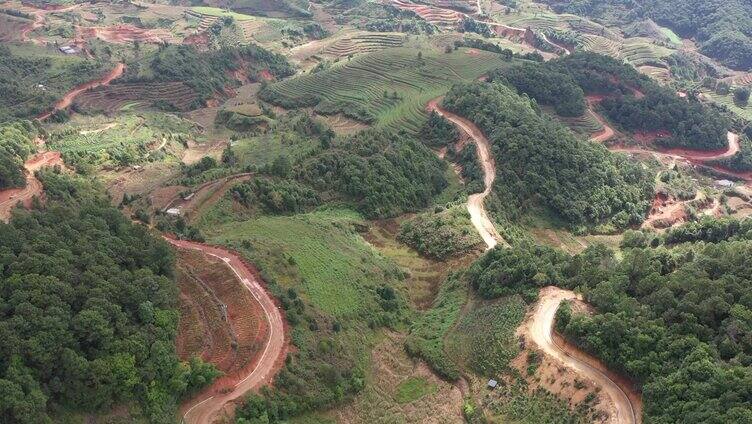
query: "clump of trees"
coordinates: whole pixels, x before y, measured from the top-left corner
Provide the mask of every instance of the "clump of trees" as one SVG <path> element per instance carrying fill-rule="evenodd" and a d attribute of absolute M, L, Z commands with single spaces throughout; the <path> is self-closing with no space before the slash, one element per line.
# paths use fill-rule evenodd
<path fill-rule="evenodd" d="M 623 156 L 610 153 L 604 147 L 581 141 L 559 123 L 538 114 L 528 100 L 520 96 L 507 86 L 497 83 L 476 82 L 455 85 L 444 99 L 444 107 L 473 120 L 491 141 L 498 177 L 494 189 L 512 215 L 519 217 L 530 204 L 541 205 L 571 224 L 589 226 L 608 222 L 622 228 L 630 224 L 641 222 L 649 206 L 649 200 L 653 192 L 652 178 L 639 166 L 629 161 Z"/>
<path fill-rule="evenodd" d="M 48 198 L 44 208 L 28 211 L 17 210 L 8 224 L 0 223 L 0 333 L 4 339 L 0 350 L 0 421 L 20 423 L 51 423 L 50 408 L 87 412 L 101 412 L 122 404 L 139 406 L 136 413 L 155 423 L 173 422 L 178 400 L 212 381 L 219 374 L 214 367 L 195 360 L 185 364 L 179 362 L 174 345 L 178 322 L 177 291 L 173 276 L 174 257 L 168 245 L 149 234 L 145 227 L 134 225 L 114 207 L 96 184 L 47 169 L 37 173 Z"/>
<path fill-rule="evenodd" d="M 370 218 L 391 217 L 428 206 L 434 197 L 448 185 L 445 175 L 446 165 L 421 143 L 404 133 L 397 134 L 374 130 L 368 130 L 350 136 L 332 140 L 321 152 L 306 159 L 295 168 L 295 178 L 306 183 L 321 192 L 336 194 L 354 202 L 362 213 Z"/>
<path fill-rule="evenodd" d="M 235 200 L 247 207 L 255 207 L 258 203 L 264 211 L 277 214 L 292 213 L 300 213 L 311 209 L 320 203 L 320 198 L 314 190 L 295 181 L 287 180 L 276 180 L 265 178 L 254 178 L 249 181 L 237 184 L 231 188 L 230 192 Z"/>
<path fill-rule="evenodd" d="M 471 224 L 468 212 L 464 207 L 454 207 L 447 210 L 440 208 L 436 211 L 423 213 L 410 220 L 406 221 L 401 225 L 398 240 L 414 248 L 422 254 L 432 258 L 442 260 L 468 252 L 479 247 L 482 240 Z"/>
<path fill-rule="evenodd" d="M 489 76 L 489 81 L 498 81 L 516 88 L 520 93 L 524 93 L 533 98 L 540 104 L 553 106 L 556 113 L 561 116 L 571 117 L 580 116 L 585 112 L 584 92 L 570 75 L 553 69 L 549 63 L 523 63 L 494 71 Z"/>
<path fill-rule="evenodd" d="M 0 126 L 0 189 L 15 187 L 23 187 L 26 183 L 26 178 L 24 172 L 24 162 L 35 149 L 34 142 L 37 131 L 33 124 L 28 121 L 18 121 Z"/>
<path fill-rule="evenodd" d="M 217 93 L 222 92 L 227 85 L 237 84 L 230 76 L 231 71 L 242 69 L 249 75 L 257 75 L 259 71 L 268 70 L 273 76 L 280 78 L 292 75 L 295 68 L 281 55 L 267 50 L 257 45 L 252 44 L 247 46 L 233 47 L 225 47 L 219 50 L 207 52 L 200 52 L 192 46 L 186 45 L 175 45 L 161 46 L 148 63 L 149 70 L 148 74 L 140 73 L 138 67 L 132 67 L 126 70 L 126 75 L 117 82 L 160 82 L 181 81 L 195 90 L 201 103 Z"/>

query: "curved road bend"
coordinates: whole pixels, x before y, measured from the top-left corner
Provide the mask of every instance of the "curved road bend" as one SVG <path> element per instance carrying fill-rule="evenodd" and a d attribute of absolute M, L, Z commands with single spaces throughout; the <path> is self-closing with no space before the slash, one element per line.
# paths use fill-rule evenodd
<path fill-rule="evenodd" d="M 285 351 L 285 339 L 283 318 L 272 298 L 261 285 L 258 279 L 236 254 L 221 248 L 183 240 L 176 240 L 164 237 L 168 242 L 179 248 L 197 250 L 222 260 L 229 266 L 238 278 L 260 304 L 269 325 L 269 337 L 267 341 L 255 368 L 228 392 L 206 396 L 202 399 L 194 399 L 191 406 L 187 409 L 182 418 L 182 422 L 186 424 L 210 424 L 226 404 L 243 396 L 250 391 L 272 382 L 276 362 Z"/>
<path fill-rule="evenodd" d="M 114 68 L 101 78 L 93 80 L 78 86 L 66 93 L 61 99 L 56 102 L 51 110 L 37 117 L 38 121 L 43 121 L 50 117 L 54 113 L 60 110 L 68 108 L 76 97 L 81 93 L 92 88 L 100 86 L 107 85 L 112 81 L 122 76 L 125 70 L 125 63 L 118 63 Z"/>
<path fill-rule="evenodd" d="M 580 375 L 590 378 L 613 401 L 616 415 L 611 417 L 611 422 L 621 424 L 634 424 L 638 422 L 634 408 L 627 393 L 630 389 L 622 387 L 600 370 L 584 361 L 570 355 L 558 346 L 553 339 L 553 329 L 556 313 L 562 300 L 576 300 L 577 296 L 574 292 L 553 287 L 548 287 L 541 290 L 540 298 L 529 325 L 529 332 L 533 340 L 544 352 Z M 584 356 L 589 358 L 589 354 Z M 597 362 L 594 358 L 592 362 Z"/>
<path fill-rule="evenodd" d="M 478 154 L 484 173 L 484 180 L 485 188 L 483 192 L 468 196 L 467 208 L 471 217 L 471 221 L 487 245 L 487 249 L 491 249 L 500 243 L 506 245 L 506 241 L 500 235 L 492 222 L 489 218 L 484 206 L 484 200 L 490 193 L 496 176 L 494 159 L 491 153 L 490 143 L 477 126 L 468 120 L 441 108 L 438 104 L 441 98 L 430 100 L 427 107 L 428 112 L 433 111 L 450 121 L 462 131 L 469 135 L 476 145 Z"/>

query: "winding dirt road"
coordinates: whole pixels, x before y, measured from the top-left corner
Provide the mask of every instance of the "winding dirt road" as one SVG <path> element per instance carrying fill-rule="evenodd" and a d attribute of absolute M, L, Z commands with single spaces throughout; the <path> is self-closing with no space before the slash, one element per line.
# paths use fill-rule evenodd
<path fill-rule="evenodd" d="M 496 174 L 494 161 L 491 151 L 489 142 L 478 127 L 468 120 L 443 109 L 439 105 L 440 97 L 429 102 L 427 106 L 427 111 L 433 111 L 448 120 L 471 137 L 476 145 L 478 154 L 484 173 L 485 191 L 468 196 L 467 209 L 470 214 L 472 223 L 479 233 L 489 250 L 499 244 L 507 245 L 506 241 L 500 235 L 492 222 L 489 218 L 484 206 L 484 200 L 490 194 Z"/>
<path fill-rule="evenodd" d="M 81 93 L 92 88 L 104 85 L 107 85 L 112 81 L 122 76 L 125 70 L 125 63 L 118 63 L 112 70 L 101 78 L 87 82 L 71 90 L 55 103 L 51 110 L 41 115 L 37 118 L 39 121 L 43 121 L 50 117 L 55 112 L 68 108 L 76 97 Z"/>
<path fill-rule="evenodd" d="M 617 383 L 618 378 L 607 374 L 611 374 L 608 370 L 600 366 L 594 365 L 600 363 L 598 360 L 578 351 L 576 355 L 570 354 L 555 341 L 553 334 L 553 329 L 556 313 L 562 301 L 577 299 L 578 297 L 574 292 L 553 287 L 547 287 L 541 290 L 540 297 L 532 318 L 529 322 L 528 332 L 534 342 L 548 355 L 577 373 L 592 380 L 613 403 L 614 410 L 611 416 L 611 422 L 621 424 L 638 424 L 638 418 L 630 396 L 640 398 L 632 389 L 622 384 Z"/>
<path fill-rule="evenodd" d="M 167 241 L 178 248 L 198 250 L 206 254 L 223 260 L 232 270 L 243 284 L 260 304 L 269 325 L 269 338 L 254 369 L 228 392 L 208 393 L 200 395 L 184 406 L 182 422 L 188 424 L 207 424 L 212 423 L 227 404 L 243 396 L 250 391 L 271 383 L 278 368 L 279 361 L 283 356 L 286 350 L 286 346 L 284 322 L 282 315 L 271 297 L 262 286 L 257 278 L 239 256 L 222 248 L 184 240 L 177 240 L 165 237 Z"/>
<path fill-rule="evenodd" d="M 60 152 L 48 152 L 38 153 L 29 158 L 24 164 L 26 175 L 26 186 L 22 188 L 13 188 L 0 191 L 0 219 L 7 222 L 10 217 L 10 213 L 14 206 L 20 202 L 27 208 L 30 206 L 33 196 L 41 196 L 43 188 L 41 182 L 34 176 L 34 172 L 46 166 L 52 166 L 58 164 L 62 165 L 62 161 Z"/>

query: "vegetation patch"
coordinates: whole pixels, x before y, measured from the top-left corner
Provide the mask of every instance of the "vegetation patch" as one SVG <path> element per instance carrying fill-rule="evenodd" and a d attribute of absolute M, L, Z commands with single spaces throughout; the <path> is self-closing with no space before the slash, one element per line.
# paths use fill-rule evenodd
<path fill-rule="evenodd" d="M 446 209 L 438 207 L 432 212 L 426 212 L 418 215 L 414 218 L 402 223 L 398 239 L 429 257 L 441 260 L 467 253 L 481 246 L 482 240 L 471 223 L 469 214 L 463 203 Z"/>
<path fill-rule="evenodd" d="M 436 391 L 437 387 L 429 382 L 423 377 L 410 377 L 398 385 L 395 394 L 395 400 L 401 404 L 410 403 Z"/>

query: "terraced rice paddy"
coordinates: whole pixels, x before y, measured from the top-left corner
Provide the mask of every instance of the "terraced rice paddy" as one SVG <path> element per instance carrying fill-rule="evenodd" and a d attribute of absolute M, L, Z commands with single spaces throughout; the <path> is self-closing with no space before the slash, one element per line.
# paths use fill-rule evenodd
<path fill-rule="evenodd" d="M 194 90 L 181 82 L 169 82 L 167 83 L 125 83 L 99 87 L 80 94 L 74 101 L 74 108 L 88 112 L 115 112 L 126 106 L 132 107 L 136 104 L 148 107 L 157 102 L 174 106 L 178 110 L 184 111 L 190 109 L 191 105 L 198 97 Z"/>
<path fill-rule="evenodd" d="M 401 47 L 404 42 L 404 35 L 399 33 L 359 33 L 354 35 L 342 38 L 329 45 L 322 53 L 339 57 L 345 57 L 356 54 L 381 50 L 391 47 Z"/>
<path fill-rule="evenodd" d="M 470 55 L 468 49 L 459 49 L 451 53 L 423 52 L 422 59 L 418 59 L 416 51 L 412 49 L 397 48 L 360 56 L 322 72 L 304 75 L 269 86 L 278 102 L 303 103 L 313 98 L 319 103 L 324 100 L 331 104 L 339 104 L 346 108 L 358 108 L 367 112 L 373 119 L 375 125 L 396 130 L 402 129 L 416 133 L 427 117 L 425 106 L 429 100 L 445 93 L 452 85 L 460 80 L 472 80 L 505 63 L 499 55 L 483 51 L 475 51 Z M 398 98 L 392 97 L 396 91 Z"/>
<path fill-rule="evenodd" d="M 586 113 L 580 117 L 574 117 L 570 118 L 566 117 L 556 117 L 562 122 L 570 128 L 573 132 L 590 137 L 589 136 L 604 129 L 603 126 L 593 114 L 592 112 L 586 110 Z"/>
<path fill-rule="evenodd" d="M 456 26 L 464 17 L 462 13 L 452 10 L 434 7 L 426 5 L 413 3 L 407 0 L 393 0 L 392 5 L 400 9 L 412 11 L 431 24 L 444 28 Z"/>
<path fill-rule="evenodd" d="M 669 68 L 662 58 L 671 54 L 672 50 L 652 44 L 649 39 L 641 38 L 633 38 L 625 40 L 621 47 L 619 57 L 636 67 L 647 65 Z"/>

